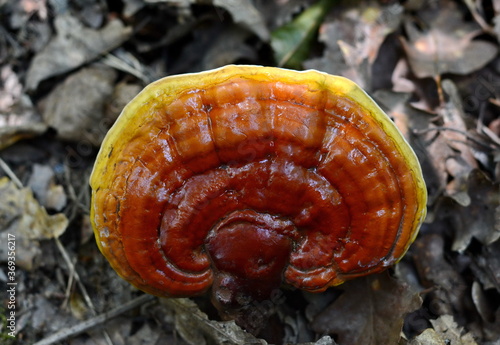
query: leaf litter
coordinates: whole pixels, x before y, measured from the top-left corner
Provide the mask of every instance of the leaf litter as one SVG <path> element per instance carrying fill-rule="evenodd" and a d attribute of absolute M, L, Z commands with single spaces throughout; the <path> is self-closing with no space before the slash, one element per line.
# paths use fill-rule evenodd
<path fill-rule="evenodd" d="M 323 1 L 302 0 L 244 1 L 161 1 L 125 0 L 121 1 L 3 0 L 0 7 L 0 55 L 0 157 L 4 163 L 0 172 L 0 243 L 10 232 L 18 237 L 16 256 L 19 280 L 17 337 L 6 341 L 10 344 L 49 343 L 55 334 L 63 333 L 61 340 L 69 344 L 153 344 L 168 343 L 189 344 L 326 344 L 492 345 L 500 342 L 500 115 L 499 2 L 437 0 Z M 246 63 L 316 69 L 350 78 L 362 85 L 390 115 L 415 150 L 422 165 L 429 192 L 428 217 L 411 249 L 396 268 L 385 273 L 358 279 L 319 294 L 309 294 L 284 288 L 282 302 L 260 334 L 248 334 L 233 323 L 221 321 L 205 296 L 191 300 L 170 300 L 133 306 L 133 311 L 119 311 L 112 319 L 98 318 L 118 306 L 145 298 L 115 275 L 97 250 L 88 223 L 89 191 L 86 182 L 101 140 L 121 109 L 145 84 L 168 74 L 198 71 L 231 63 Z M 6 248 L 0 248 L 0 280 L 6 281 Z M 62 264 L 60 246 L 66 248 L 71 265 Z M 96 316 L 92 317 L 89 301 L 95 306 Z M 97 323 L 82 329 L 90 319 Z"/>

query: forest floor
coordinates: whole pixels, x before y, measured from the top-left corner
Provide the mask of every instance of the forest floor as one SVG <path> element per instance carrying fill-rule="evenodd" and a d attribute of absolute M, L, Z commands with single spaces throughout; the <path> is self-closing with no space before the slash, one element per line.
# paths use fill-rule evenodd
<path fill-rule="evenodd" d="M 317 1 L 293 0 L 0 0 L 0 286 L 0 344 L 134 345 L 139 344 L 213 344 L 466 345 L 500 345 L 500 23 L 500 0 Z M 206 296 L 190 299 L 160 299 L 140 292 L 118 277 L 98 250 L 89 218 L 90 196 L 89 178 L 102 139 L 125 105 L 146 85 L 164 76 L 212 69 L 229 64 L 250 64 L 316 70 L 347 77 L 361 86 L 390 116 L 413 147 L 421 164 L 429 195 L 427 217 L 415 241 L 402 261 L 386 272 L 357 279 L 318 294 L 283 288 L 280 298 L 255 305 L 256 318 L 273 312 L 267 324 L 254 334 L 244 331 L 232 322 L 222 322 Z"/>

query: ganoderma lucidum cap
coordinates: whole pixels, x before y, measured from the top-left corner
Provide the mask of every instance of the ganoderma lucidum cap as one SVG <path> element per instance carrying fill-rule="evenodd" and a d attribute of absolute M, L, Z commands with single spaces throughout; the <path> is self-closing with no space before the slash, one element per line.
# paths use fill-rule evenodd
<path fill-rule="evenodd" d="M 321 291 L 352 278 L 384 270 L 402 257 L 414 239 L 426 213 L 426 188 L 416 156 L 394 124 L 364 91 L 347 79 L 315 71 L 300 72 L 276 68 L 252 66 L 228 66 L 211 71 L 167 77 L 149 85 L 127 105 L 103 142 L 91 177 L 92 197 L 91 218 L 99 248 L 119 275 L 141 290 L 155 295 L 175 297 L 200 295 L 213 286 L 215 300 L 222 304 L 231 304 L 240 292 L 256 298 L 263 298 L 270 290 L 283 284 L 310 291 Z"/>

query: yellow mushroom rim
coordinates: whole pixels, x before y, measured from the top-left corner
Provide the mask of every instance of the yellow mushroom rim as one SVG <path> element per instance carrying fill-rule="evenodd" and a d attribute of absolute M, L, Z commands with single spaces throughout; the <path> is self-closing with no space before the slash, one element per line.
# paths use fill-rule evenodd
<path fill-rule="evenodd" d="M 383 130 L 403 159 L 414 185 L 417 207 L 409 239 L 399 251 L 404 254 L 417 235 L 418 230 L 426 215 L 427 192 L 420 165 L 414 152 L 394 123 L 374 101 L 355 83 L 345 78 L 311 70 L 299 72 L 280 68 L 238 65 L 231 65 L 208 71 L 166 77 L 150 84 L 127 105 L 104 139 L 96 160 L 90 179 L 92 194 L 91 220 L 99 248 L 108 259 L 115 270 L 123 277 L 141 289 L 154 294 L 160 294 L 154 289 L 147 289 L 138 281 L 144 278 L 130 277 L 131 270 L 119 268 L 121 259 L 110 259 L 109 249 L 103 247 L 103 238 L 107 238 L 109 229 L 96 219 L 103 218 L 95 213 L 101 212 L 97 206 L 96 193 L 100 190 L 109 190 L 117 177 L 114 169 L 124 158 L 117 153 L 125 149 L 131 139 L 142 134 L 141 126 L 149 124 L 157 114 L 156 109 L 172 103 L 191 90 L 204 90 L 229 81 L 235 78 L 257 82 L 279 82 L 284 84 L 301 85 L 310 90 L 325 90 L 334 95 L 348 99 L 364 110 Z M 399 261 L 403 255 L 399 255 L 394 261 Z M 335 285 L 343 281 L 339 281 L 330 285 Z M 355 273 L 351 276 L 363 275 Z"/>

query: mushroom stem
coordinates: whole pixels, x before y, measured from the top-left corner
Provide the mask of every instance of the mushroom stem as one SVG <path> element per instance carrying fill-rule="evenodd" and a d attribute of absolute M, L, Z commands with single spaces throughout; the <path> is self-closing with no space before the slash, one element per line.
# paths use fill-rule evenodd
<path fill-rule="evenodd" d="M 212 299 L 222 318 L 227 320 L 237 318 L 256 302 L 260 302 L 270 299 L 272 292 L 280 287 L 284 270 L 287 264 L 292 248 L 292 240 L 286 235 L 295 233 L 291 229 L 292 225 L 274 218 L 269 215 L 264 215 L 251 211 L 236 212 L 213 229 L 205 246 L 215 269 L 215 277 L 212 289 Z"/>

